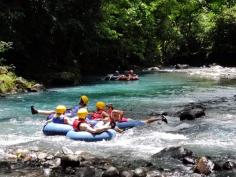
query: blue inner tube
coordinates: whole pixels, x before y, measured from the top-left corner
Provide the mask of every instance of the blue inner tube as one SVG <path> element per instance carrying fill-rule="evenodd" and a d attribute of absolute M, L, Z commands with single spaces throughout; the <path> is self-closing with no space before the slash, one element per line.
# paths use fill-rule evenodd
<path fill-rule="evenodd" d="M 146 124 L 144 122 L 136 120 L 130 120 L 126 122 L 117 122 L 116 124 L 118 128 L 123 129 L 127 129 L 140 126 L 144 126 Z"/>
<path fill-rule="evenodd" d="M 109 130 L 98 134 L 94 134 L 87 132 L 83 131 L 77 132 L 73 130 L 70 131 L 65 135 L 71 139 L 81 141 L 92 142 L 106 140 L 110 140 L 116 136 L 116 131 L 111 129 Z"/>
<path fill-rule="evenodd" d="M 68 131 L 73 130 L 73 127 L 71 125 L 63 124 L 59 124 L 50 122 L 50 123 L 45 124 L 42 131 L 43 131 L 44 134 L 48 136 L 51 135 L 66 135 Z"/>

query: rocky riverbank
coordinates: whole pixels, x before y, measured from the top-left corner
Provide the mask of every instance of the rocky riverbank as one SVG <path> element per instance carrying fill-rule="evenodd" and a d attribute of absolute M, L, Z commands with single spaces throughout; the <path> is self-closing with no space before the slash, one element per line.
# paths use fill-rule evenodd
<path fill-rule="evenodd" d="M 236 161 L 235 157 L 223 157 L 219 158 L 213 157 L 207 157 L 194 154 L 192 151 L 181 146 L 177 147 L 170 147 L 164 149 L 158 153 L 153 155 L 151 159 L 147 161 L 135 162 L 128 162 L 127 159 L 122 159 L 123 162 L 119 161 L 114 161 L 113 159 L 100 157 L 94 155 L 86 152 L 78 151 L 74 152 L 64 146 L 60 151 L 52 153 L 41 151 L 36 147 L 32 147 L 31 149 L 13 149 L 1 150 L 0 167 L 0 174 L 4 176 L 38 176 L 36 177 L 45 176 L 64 176 L 95 177 L 166 177 L 185 176 L 198 177 L 210 175 L 219 176 L 225 175 L 234 177 L 232 176 L 236 174 Z M 172 165 L 174 160 L 174 165 L 170 166 L 170 161 Z"/>
<path fill-rule="evenodd" d="M 0 92 L 1 96 L 3 96 L 7 94 L 23 93 L 28 92 L 36 92 L 45 89 L 43 85 L 41 84 L 36 83 L 32 81 L 29 81 L 21 77 L 19 77 L 11 70 L 13 70 L 12 67 L 6 66 L 0 66 Z"/>

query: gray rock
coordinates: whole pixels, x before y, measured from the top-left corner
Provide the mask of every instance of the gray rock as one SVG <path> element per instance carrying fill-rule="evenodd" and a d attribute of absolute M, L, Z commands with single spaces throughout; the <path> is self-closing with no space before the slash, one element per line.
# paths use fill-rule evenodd
<path fill-rule="evenodd" d="M 141 167 L 137 168 L 134 170 L 134 177 L 146 177 L 147 171 L 148 171 L 147 168 Z"/>
<path fill-rule="evenodd" d="M 130 171 L 123 171 L 120 173 L 120 177 L 133 177 L 133 173 Z"/>
<path fill-rule="evenodd" d="M 80 157 L 77 155 L 65 155 L 61 157 L 61 164 L 62 168 L 73 167 L 79 167 L 80 165 Z"/>
<path fill-rule="evenodd" d="M 42 84 L 36 83 L 38 84 L 35 84 L 31 87 L 29 91 L 33 92 L 37 92 L 43 90 L 45 90 L 45 88 Z"/>
<path fill-rule="evenodd" d="M 153 155 L 152 154 L 152 158 L 159 158 L 163 157 L 168 158 L 170 157 L 178 159 L 182 159 L 187 156 L 190 156 L 190 158 L 193 154 L 193 152 L 181 146 L 176 146 L 178 147 L 169 147 L 164 149 L 158 153 Z"/>
<path fill-rule="evenodd" d="M 228 161 L 223 164 L 223 169 L 226 170 L 231 170 L 236 167 L 236 164 L 235 163 L 231 161 Z"/>
<path fill-rule="evenodd" d="M 83 167 L 85 168 L 79 168 L 78 172 L 77 170 L 76 172 L 76 176 L 83 177 L 95 177 L 95 168 L 87 167 Z"/>
<path fill-rule="evenodd" d="M 197 160 L 196 165 L 194 169 L 194 172 L 202 174 L 209 175 L 211 173 L 212 173 L 214 167 L 214 163 L 210 160 L 205 157 L 201 157 L 201 158 Z"/>
<path fill-rule="evenodd" d="M 3 172 L 8 172 L 6 173 L 11 172 L 11 166 L 10 162 L 6 161 L 0 161 L 0 171 Z"/>
<path fill-rule="evenodd" d="M 48 177 L 51 176 L 52 169 L 48 168 L 45 168 L 44 170 L 43 168 L 44 176 Z"/>
<path fill-rule="evenodd" d="M 181 112 L 180 112 L 179 116 L 180 120 L 195 120 L 193 119 L 198 118 L 204 116 L 205 116 L 205 112 L 204 109 L 200 108 L 194 108 L 189 110 L 185 110 Z"/>
<path fill-rule="evenodd" d="M 150 171 L 148 172 L 146 177 L 164 177 L 160 171 L 158 171 L 154 170 L 156 171 Z"/>
<path fill-rule="evenodd" d="M 73 151 L 66 147 L 62 147 L 62 151 L 65 155 L 74 154 Z"/>
<path fill-rule="evenodd" d="M 195 163 L 195 159 L 191 157 L 184 157 L 183 160 L 183 164 L 189 164 L 194 165 Z"/>
<path fill-rule="evenodd" d="M 119 177 L 119 172 L 117 168 L 112 166 L 113 167 L 109 167 L 103 174 L 102 177 Z"/>
<path fill-rule="evenodd" d="M 47 161 L 42 163 L 43 166 L 51 169 L 59 167 L 61 164 L 61 159 L 59 158 L 57 158 L 53 160 L 47 160 Z"/>
<path fill-rule="evenodd" d="M 38 159 L 42 161 L 44 161 L 48 155 L 47 153 L 41 152 L 38 154 Z"/>

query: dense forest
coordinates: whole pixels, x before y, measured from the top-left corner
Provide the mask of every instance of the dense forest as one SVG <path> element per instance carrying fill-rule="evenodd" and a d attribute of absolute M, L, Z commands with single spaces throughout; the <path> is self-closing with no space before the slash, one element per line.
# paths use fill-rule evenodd
<path fill-rule="evenodd" d="M 1 64 L 8 65 L 12 64 L 16 67 L 15 71 L 26 78 L 44 82 L 46 84 L 77 84 L 80 80 L 81 74 L 107 73 L 116 69 L 121 69 L 132 68 L 142 66 L 165 65 L 172 65 L 178 63 L 186 63 L 195 66 L 199 66 L 205 64 L 216 63 L 227 66 L 236 66 L 236 0 L 121 0 L 117 1 L 111 0 L 52 0 L 48 1 L 44 0 L 0 0 L 0 40 L 11 44 L 10 49 L 0 51 Z"/>

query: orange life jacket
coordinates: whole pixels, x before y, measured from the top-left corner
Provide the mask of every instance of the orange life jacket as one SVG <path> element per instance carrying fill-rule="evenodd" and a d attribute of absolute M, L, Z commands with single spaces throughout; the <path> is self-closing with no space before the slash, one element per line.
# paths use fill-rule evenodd
<path fill-rule="evenodd" d="M 88 123 L 84 120 L 80 120 L 76 119 L 75 121 L 74 119 L 73 125 L 72 125 L 74 129 L 74 130 L 79 131 L 80 131 L 80 124 L 83 123 Z"/>

